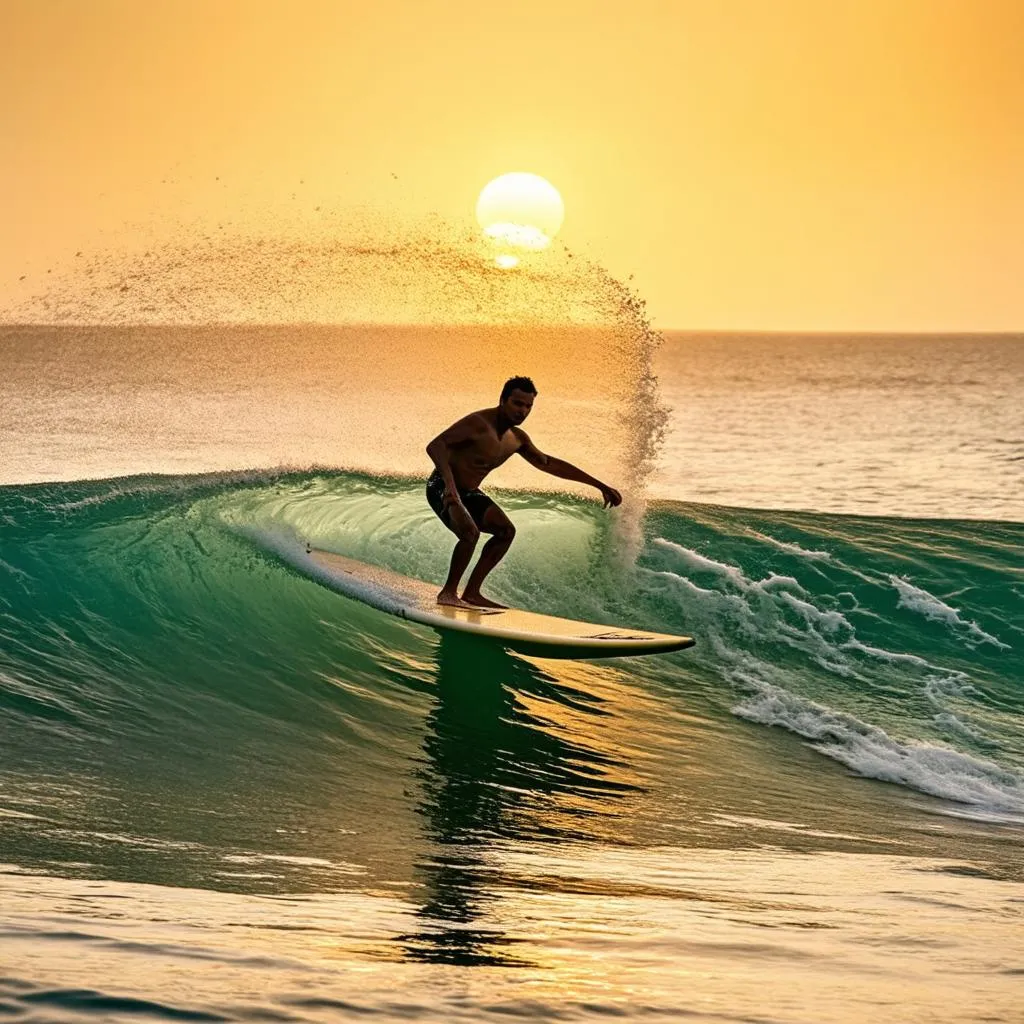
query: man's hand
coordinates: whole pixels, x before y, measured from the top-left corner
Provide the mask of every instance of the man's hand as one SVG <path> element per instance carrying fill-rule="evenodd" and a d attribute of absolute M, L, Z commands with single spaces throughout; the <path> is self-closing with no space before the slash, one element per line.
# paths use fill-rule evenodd
<path fill-rule="evenodd" d="M 598 486 L 603 498 L 605 508 L 611 507 L 615 507 L 621 504 L 622 498 L 620 493 L 615 489 L 604 484 L 599 484 Z"/>

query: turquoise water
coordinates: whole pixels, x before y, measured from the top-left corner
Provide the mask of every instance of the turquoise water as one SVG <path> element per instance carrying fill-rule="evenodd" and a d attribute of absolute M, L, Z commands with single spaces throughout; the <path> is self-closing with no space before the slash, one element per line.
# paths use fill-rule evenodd
<path fill-rule="evenodd" d="M 520 487 L 491 489 L 518 526 L 515 547 L 493 576 L 493 595 L 541 611 L 692 634 L 698 647 L 669 656 L 608 662 L 546 661 L 394 619 L 319 586 L 288 559 L 306 541 L 433 581 L 446 568 L 450 541 L 423 501 L 421 476 L 403 471 L 404 435 L 377 452 L 395 471 L 245 468 L 244 446 L 301 446 L 290 403 L 258 408 L 267 433 L 253 435 L 252 420 L 179 438 L 182 461 L 229 460 L 232 471 L 166 473 L 175 438 L 158 435 L 164 414 L 192 386 L 139 361 L 101 365 L 92 382 L 70 377 L 71 407 L 43 404 L 24 382 L 6 405 L 37 410 L 6 433 L 0 522 L 0 1008 L 15 1019 L 529 1019 L 864 1020 L 1015 1020 L 1019 1015 L 1024 899 L 1023 525 L 962 507 L 982 451 L 999 460 L 1006 448 L 979 436 L 946 498 L 956 515 L 901 517 L 679 501 L 664 492 L 611 515 L 584 497 Z M 46 440 L 66 480 L 23 480 L 29 432 Z M 678 456 L 678 417 L 658 472 L 682 490 L 693 463 Z M 148 455 L 164 473 L 86 480 L 100 463 L 144 463 Z M 797 465 L 786 482 L 778 461 L 764 479 L 813 506 Z M 534 438 L 571 437 L 572 420 L 539 421 Z M 110 380 L 121 374 L 150 381 L 112 402 Z M 26 355 L 6 381 L 36 381 Z M 882 474 L 872 500 L 899 501 Z M 878 460 L 898 463 L 901 429 Z M 215 374 L 205 386 L 241 395 Z M 941 442 L 917 466 L 949 454 Z M 726 483 L 739 490 L 745 464 Z"/>
<path fill-rule="evenodd" d="M 935 943 L 923 918 L 894 931 L 902 901 L 942 902 L 942 929 L 981 918 L 970 939 L 1000 945 L 983 956 L 958 937 L 948 956 L 981 956 L 991 1004 L 1001 1006 L 1000 973 L 1019 949 L 1019 846 L 1024 809 L 1019 593 L 1020 526 L 743 511 L 663 502 L 649 510 L 635 568 L 611 573 L 620 539 L 594 504 L 525 493 L 501 495 L 519 526 L 519 555 L 497 572 L 494 593 L 542 610 L 695 633 L 694 651 L 604 665 L 531 659 L 393 619 L 329 592 L 295 570 L 280 553 L 306 539 L 431 579 L 445 566 L 447 540 L 422 502 L 420 482 L 331 472 L 14 486 L 0 491 L 4 527 L 0 793 L 8 930 L 8 1006 L 14 1013 L 142 1013 L 133 999 L 156 1005 L 154 1012 L 250 1016 L 268 1010 L 316 1016 L 344 1009 L 436 1019 L 465 1015 L 641 1012 L 638 990 L 668 1016 L 692 1007 L 692 990 L 672 978 L 682 965 L 733 975 L 727 1005 L 741 1017 L 761 1004 L 757 986 L 795 956 L 790 938 L 830 922 L 813 960 L 858 989 L 878 965 L 848 959 L 861 942 L 906 958 L 906 943 Z M 167 976 L 175 957 L 254 976 L 223 989 L 222 975 L 199 981 L 187 999 Z M 493 996 L 456 994 L 451 969 L 497 971 Z M 939 986 L 936 960 L 909 957 L 900 984 Z M 520 992 L 522 973 L 537 972 L 538 1000 Z M 296 993 L 311 986 L 334 1002 L 304 1004 Z M 828 984 L 811 1003 L 820 1012 L 838 998 Z M 874 1006 L 878 991 L 864 989 L 851 1005 Z M 794 1008 L 783 1019 L 821 1019 Z M 752 943 L 750 929 L 776 929 Z"/>

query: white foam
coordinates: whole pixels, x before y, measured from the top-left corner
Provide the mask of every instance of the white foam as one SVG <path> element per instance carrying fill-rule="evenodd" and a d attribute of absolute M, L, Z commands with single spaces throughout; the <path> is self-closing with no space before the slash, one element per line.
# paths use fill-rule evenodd
<path fill-rule="evenodd" d="M 819 627 L 828 633 L 836 633 L 845 628 L 852 633 L 853 627 L 843 614 L 837 611 L 823 611 L 809 602 L 802 600 L 787 592 L 779 594 L 781 600 L 797 611 L 809 626 Z"/>
<path fill-rule="evenodd" d="M 892 739 L 883 729 L 865 723 L 851 715 L 830 709 L 744 672 L 736 672 L 734 677 L 753 689 L 753 693 L 733 709 L 734 713 L 751 721 L 783 728 L 809 739 L 818 750 L 864 776 L 910 787 L 935 797 L 977 807 L 986 812 L 1017 816 L 1024 813 L 1024 776 L 987 761 L 939 745 Z"/>
<path fill-rule="evenodd" d="M 661 538 L 655 538 L 654 545 L 671 551 L 686 567 L 699 571 L 707 571 L 728 579 L 741 589 L 747 589 L 751 583 L 738 567 L 716 561 L 674 542 Z"/>
<path fill-rule="evenodd" d="M 904 663 L 927 668 L 932 667 L 927 660 L 916 655 L 899 652 L 894 652 L 863 643 L 855 638 L 851 638 L 843 646 L 849 649 L 858 651 L 877 659 L 893 663 Z"/>
<path fill-rule="evenodd" d="M 925 683 L 925 694 L 932 703 L 942 707 L 941 699 L 951 697 L 968 697 L 979 692 L 970 682 L 969 678 L 964 672 L 952 671 L 942 675 L 930 676 Z"/>
<path fill-rule="evenodd" d="M 666 571 L 657 574 L 673 589 L 688 629 L 702 639 L 692 658 L 707 661 L 725 678 L 756 689 L 767 683 L 789 688 L 794 675 L 821 670 L 862 690 L 905 693 L 909 699 L 922 692 L 934 709 L 930 722 L 941 736 L 964 737 L 977 742 L 990 742 L 973 721 L 970 712 L 975 692 L 966 673 L 937 665 L 919 655 L 871 645 L 858 638 L 853 624 L 841 610 L 819 607 L 820 596 L 810 596 L 794 578 L 773 574 L 760 581 L 751 580 L 736 566 L 726 565 L 662 539 L 655 543 L 688 573 L 694 568 L 713 574 L 703 589 L 685 576 Z M 791 664 L 791 658 L 758 660 L 751 652 L 762 650 L 765 644 L 793 651 L 803 663 Z M 885 584 L 883 575 L 873 585 Z"/>
<path fill-rule="evenodd" d="M 683 615 L 690 631 L 703 637 L 723 629 L 737 630 L 759 641 L 767 635 L 810 658 L 826 671 L 845 678 L 863 678 L 852 655 L 861 654 L 927 666 L 927 662 L 914 656 L 876 650 L 856 641 L 854 626 L 840 610 L 820 608 L 809 599 L 807 592 L 796 578 L 772 573 L 761 580 L 751 580 L 737 567 L 716 561 L 673 542 L 658 537 L 653 544 L 667 553 L 686 570 L 709 573 L 717 577 L 718 589 L 701 588 L 686 576 L 667 570 L 642 570 L 647 574 L 667 580 L 681 599 Z"/>
<path fill-rule="evenodd" d="M 833 557 L 830 552 L 805 549 L 795 542 L 786 542 L 778 540 L 770 535 L 752 531 L 754 536 L 785 552 L 813 561 L 832 561 Z"/>
<path fill-rule="evenodd" d="M 965 631 L 978 643 L 990 643 L 1002 649 L 1011 649 L 1009 645 L 981 629 L 975 622 L 965 620 L 960 617 L 959 610 L 947 604 L 927 591 L 914 585 L 904 577 L 889 574 L 888 578 L 899 594 L 898 607 L 902 607 L 922 615 L 928 619 L 943 622 L 954 631 Z"/>

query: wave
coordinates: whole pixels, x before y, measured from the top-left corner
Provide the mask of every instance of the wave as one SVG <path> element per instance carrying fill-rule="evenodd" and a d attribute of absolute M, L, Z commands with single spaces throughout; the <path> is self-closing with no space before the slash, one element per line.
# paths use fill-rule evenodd
<path fill-rule="evenodd" d="M 451 542 L 424 502 L 421 481 L 313 468 L 0 487 L 0 763 L 57 770 L 56 764 L 94 763 L 98 747 L 112 753 L 160 737 L 194 752 L 208 743 L 250 748 L 266 722 L 293 723 L 289 741 L 264 756 L 290 764 L 343 749 L 359 786 L 387 768 L 397 734 L 411 728 L 402 713 L 434 677 L 422 629 L 340 599 L 317 586 L 283 556 L 304 541 L 433 582 L 444 577 Z M 652 502 L 643 518 L 636 561 L 621 558 L 636 538 L 596 505 L 568 496 L 509 490 L 495 494 L 517 523 L 517 543 L 492 578 L 493 593 L 511 603 L 554 614 L 694 635 L 699 646 L 679 655 L 620 663 L 635 687 L 691 702 L 725 722 L 739 718 L 792 732 L 858 774 L 907 787 L 978 814 L 1017 819 L 1024 813 L 1024 761 L 1019 552 L 1024 528 L 1006 522 L 937 522 L 734 509 L 668 502 Z M 630 785 L 628 765 L 587 740 L 585 728 L 565 743 L 568 780 L 601 798 Z M 252 732 L 239 736 L 240 708 Z M 569 704 L 593 704 L 582 691 Z"/>

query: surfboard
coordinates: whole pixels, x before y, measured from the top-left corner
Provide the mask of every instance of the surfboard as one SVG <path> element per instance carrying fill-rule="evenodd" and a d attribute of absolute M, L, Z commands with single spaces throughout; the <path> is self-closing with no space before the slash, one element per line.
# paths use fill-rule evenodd
<path fill-rule="evenodd" d="M 693 646 L 695 642 L 692 638 L 561 618 L 519 609 L 464 609 L 436 604 L 438 585 L 407 577 L 396 572 L 323 550 L 308 548 L 306 554 L 312 576 L 331 589 L 407 620 L 436 628 L 474 634 L 490 638 L 514 649 L 537 653 L 549 657 L 572 657 L 593 658 L 642 655 L 672 652 Z"/>

